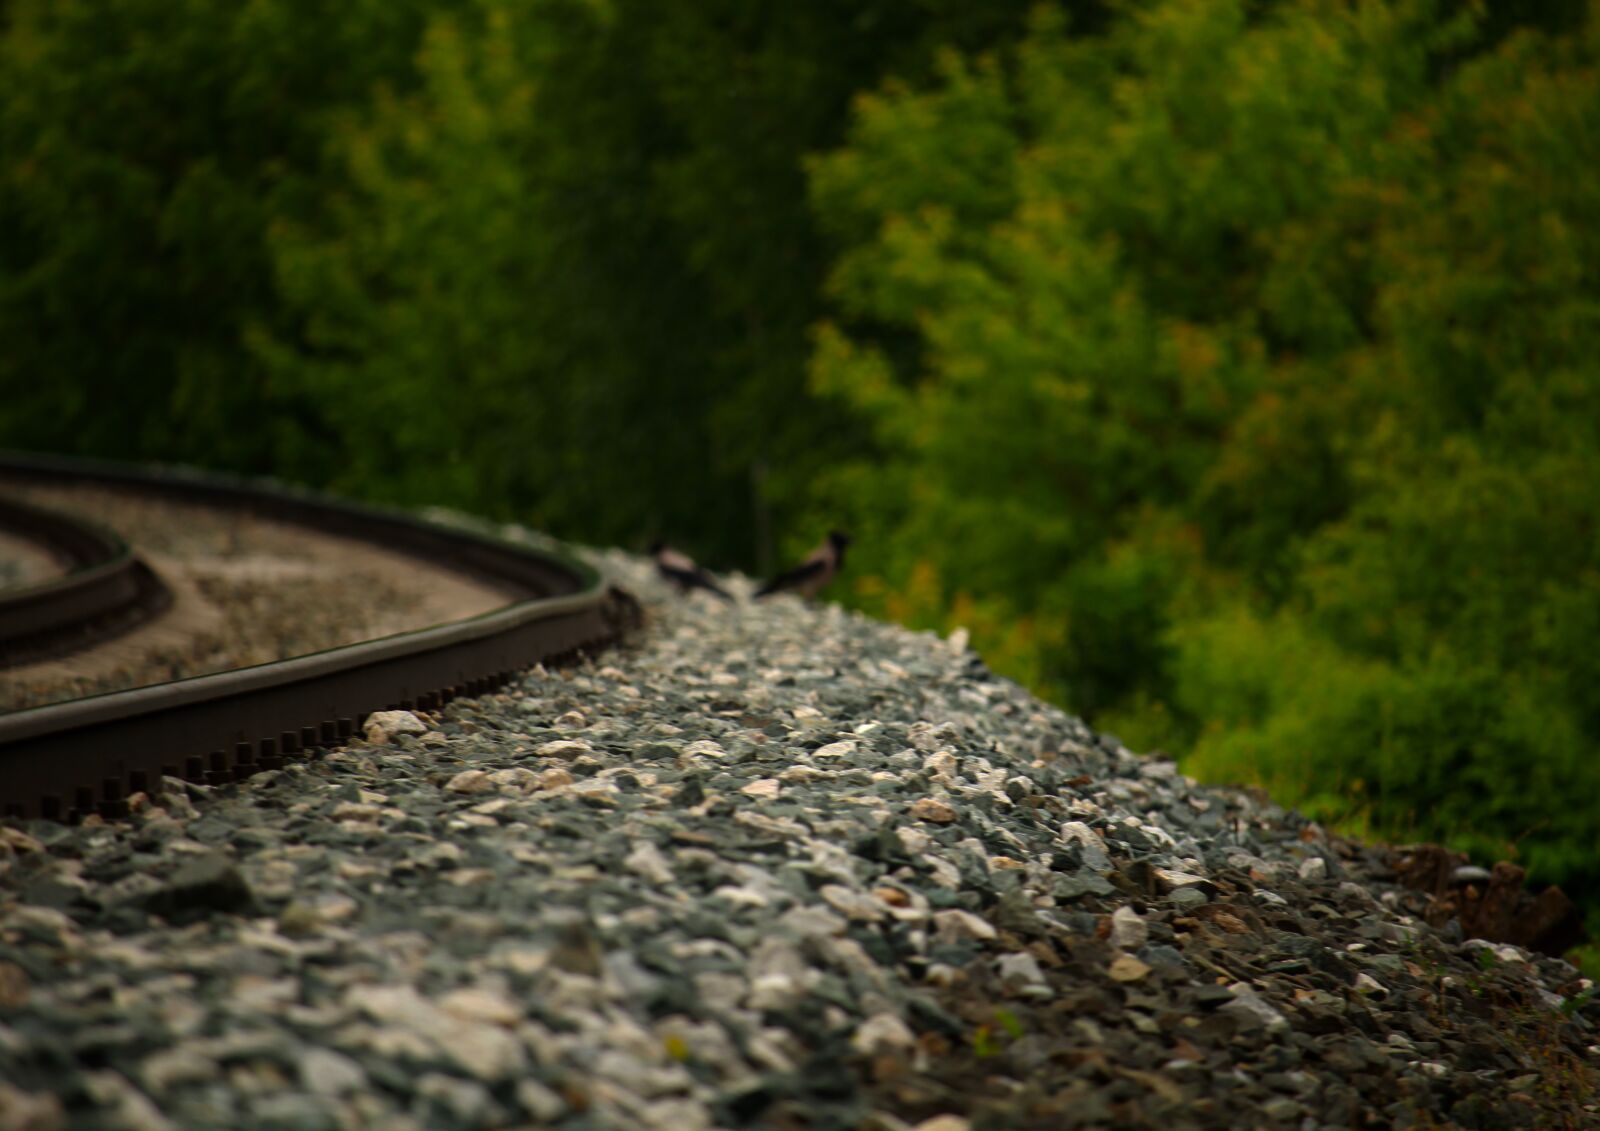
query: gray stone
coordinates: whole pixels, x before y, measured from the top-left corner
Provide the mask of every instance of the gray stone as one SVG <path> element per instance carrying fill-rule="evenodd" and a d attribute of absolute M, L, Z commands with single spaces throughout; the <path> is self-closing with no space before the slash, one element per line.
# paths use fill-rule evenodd
<path fill-rule="evenodd" d="M 365 1088 L 367 1084 L 366 1074 L 357 1062 L 333 1050 L 313 1047 L 306 1050 L 301 1055 L 298 1066 L 301 1082 L 311 1094 L 323 1096 L 336 1096 Z"/>
<path fill-rule="evenodd" d="M 438 1073 L 426 1073 L 417 1080 L 415 1089 L 420 1109 L 418 1113 L 431 1126 L 447 1125 L 465 1127 L 481 1126 L 487 1122 L 494 1105 L 491 1095 L 480 1083 Z"/>
<path fill-rule="evenodd" d="M 157 890 L 144 897 L 141 902 L 145 910 L 176 922 L 184 922 L 215 913 L 252 914 L 257 908 L 250 886 L 234 865 L 226 857 L 207 855 L 184 864 Z"/>
<path fill-rule="evenodd" d="M 1230 988 L 1234 999 L 1220 1006 L 1217 1011 L 1232 1017 L 1246 1029 L 1265 1028 L 1269 1033 L 1287 1029 L 1289 1025 L 1287 1018 L 1267 1002 L 1246 983 L 1235 983 Z"/>

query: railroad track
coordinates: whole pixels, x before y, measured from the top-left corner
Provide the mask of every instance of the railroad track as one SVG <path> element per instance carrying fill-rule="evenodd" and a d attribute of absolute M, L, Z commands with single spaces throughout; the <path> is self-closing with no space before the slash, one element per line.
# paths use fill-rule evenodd
<path fill-rule="evenodd" d="M 0 668 L 82 650 L 142 624 L 171 605 L 171 592 L 116 533 L 63 513 L 0 497 L 0 529 L 34 544 L 65 566 L 64 574 L 24 586 L 0 590 Z"/>
<path fill-rule="evenodd" d="M 38 707 L 0 716 L 0 809 L 7 817 L 76 821 L 93 812 L 112 819 L 126 814 L 129 794 L 147 789 L 163 774 L 211 784 L 231 781 L 344 744 L 372 712 L 387 709 L 435 709 L 459 697 L 488 693 L 536 662 L 558 663 L 613 641 L 639 622 L 638 605 L 628 594 L 606 585 L 597 572 L 559 549 L 532 547 L 472 531 L 277 485 L 192 472 L 0 453 L 0 481 L 107 486 L 226 508 L 377 544 L 507 587 L 518 597 L 503 607 L 460 621 L 250 667 Z M 116 625 L 160 605 L 148 584 L 155 578 L 115 536 L 23 504 L 0 504 L 0 526 L 48 543 L 57 555 L 77 564 L 65 576 L 0 595 L 0 646 L 14 637 L 19 655 L 91 638 L 96 625 Z"/>

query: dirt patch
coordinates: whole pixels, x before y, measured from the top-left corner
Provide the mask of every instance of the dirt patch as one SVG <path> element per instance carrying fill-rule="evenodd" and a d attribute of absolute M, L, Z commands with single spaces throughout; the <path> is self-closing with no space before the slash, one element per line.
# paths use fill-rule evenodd
<path fill-rule="evenodd" d="M 63 567 L 53 555 L 30 540 L 4 531 L 0 531 L 0 589 L 32 585 L 64 573 Z"/>

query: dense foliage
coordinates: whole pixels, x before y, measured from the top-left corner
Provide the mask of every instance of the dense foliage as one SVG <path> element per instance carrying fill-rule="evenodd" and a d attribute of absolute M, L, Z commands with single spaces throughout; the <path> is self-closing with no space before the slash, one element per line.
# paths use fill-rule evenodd
<path fill-rule="evenodd" d="M 1140 746 L 1165 745 L 1202 776 L 1254 781 L 1327 817 L 1519 855 L 1545 878 L 1600 890 L 1600 177 L 1600 9 L 1581 2 L 1468 6 L 1423 0 L 1162 0 L 1044 5 L 917 0 L 755 6 L 723 0 L 277 0 L 8 0 L 0 20 L 0 444 L 264 471 L 382 500 L 449 503 L 526 519 L 567 537 L 638 545 L 667 533 L 715 564 L 752 566 L 840 524 L 859 535 L 849 601 L 929 628 L 968 624 L 996 664 Z"/>
<path fill-rule="evenodd" d="M 1600 878 L 1593 830 L 1600 822 L 1600 352 L 1600 111 L 1594 26 L 1563 39 L 1521 34 L 1473 57 L 1471 23 L 1439 18 L 1428 4 L 1295 3 L 1256 19 L 1238 2 L 1151 4 L 1097 39 L 1076 39 L 1047 11 L 1010 57 L 947 57 L 938 82 L 861 98 L 848 146 L 813 161 L 813 202 L 840 248 L 829 283 L 839 317 L 818 329 L 812 384 L 873 424 L 879 453 L 839 472 L 829 501 L 856 507 L 859 524 L 898 532 L 865 549 L 888 611 L 933 624 L 975 618 L 1024 674 L 1142 745 L 1170 744 L 1202 775 L 1259 781 L 1317 811 L 1505 853 L 1514 841 L 1539 872 L 1587 887 Z"/>

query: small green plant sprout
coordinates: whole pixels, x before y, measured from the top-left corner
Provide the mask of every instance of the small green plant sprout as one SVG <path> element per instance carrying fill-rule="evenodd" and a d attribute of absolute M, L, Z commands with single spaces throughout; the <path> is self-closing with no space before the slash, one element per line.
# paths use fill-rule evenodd
<path fill-rule="evenodd" d="M 1000 1046 L 991 1027 L 986 1024 L 981 1024 L 973 1031 L 972 1042 L 974 1054 L 978 1059 L 987 1059 L 997 1055 L 1000 1051 Z"/>
<path fill-rule="evenodd" d="M 999 1055 L 1005 1043 L 1019 1039 L 1025 1032 L 1023 1025 L 1013 1012 L 1003 1008 L 995 1010 L 993 1022 L 979 1025 L 974 1031 L 972 1038 L 974 1053 L 980 1060 Z"/>
<path fill-rule="evenodd" d="M 1597 986 L 1591 985 L 1578 993 L 1566 997 L 1560 1006 L 1559 1011 L 1563 1017 L 1570 1018 L 1596 998 Z"/>

